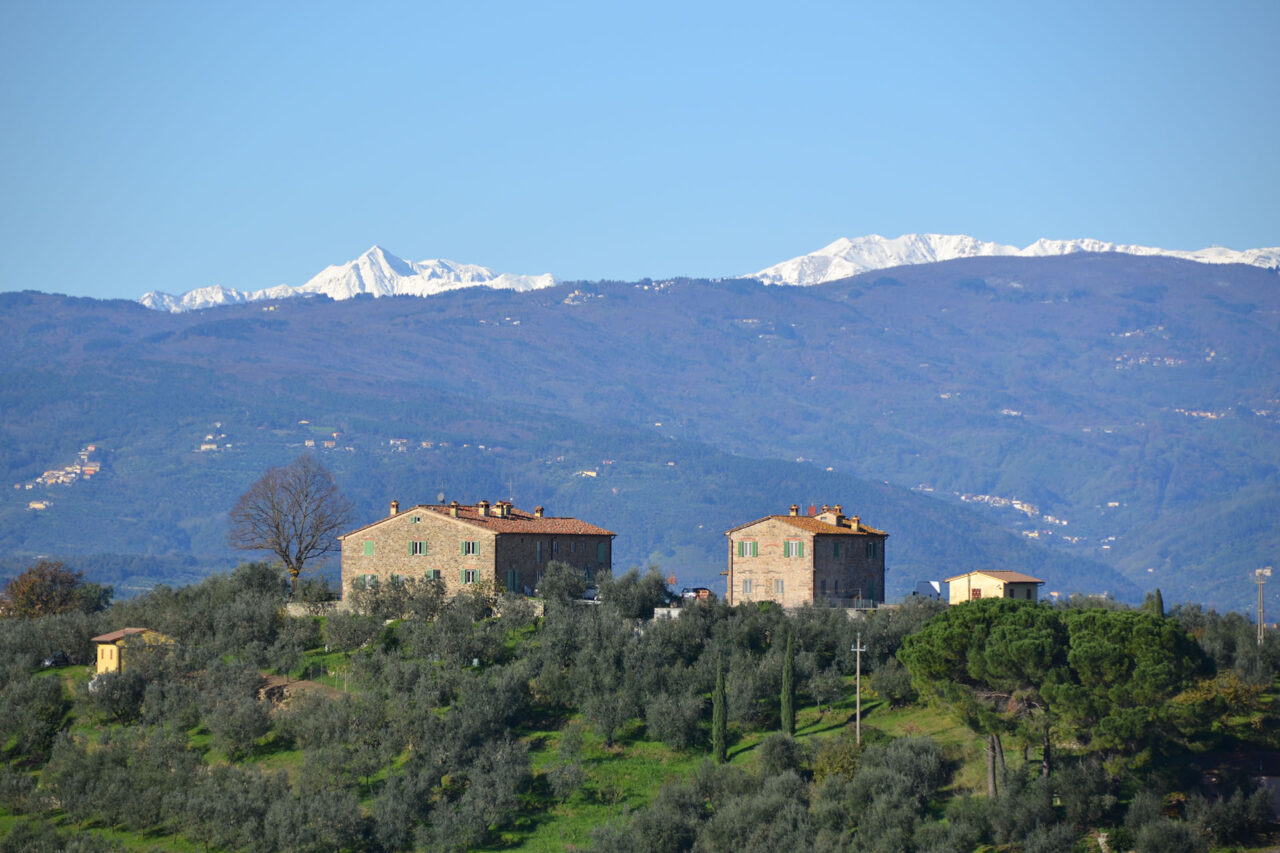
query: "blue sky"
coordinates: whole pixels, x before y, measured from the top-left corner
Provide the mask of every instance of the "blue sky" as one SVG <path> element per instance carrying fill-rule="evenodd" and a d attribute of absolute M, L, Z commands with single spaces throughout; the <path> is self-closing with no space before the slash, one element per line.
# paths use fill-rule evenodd
<path fill-rule="evenodd" d="M 811 251 L 841 236 L 958 233 L 1011 244 L 1080 237 L 1179 248 L 1280 246 L 1280 2 L 1252 3 L 553 3 L 5 3 L 0 6 L 0 251 L 0 287 L 132 299 L 151 289 L 179 292 L 211 283 L 246 289 L 303 282 L 326 265 L 348 261 L 375 243 L 409 260 L 442 257 L 510 272 L 590 279 L 748 272 Z"/>

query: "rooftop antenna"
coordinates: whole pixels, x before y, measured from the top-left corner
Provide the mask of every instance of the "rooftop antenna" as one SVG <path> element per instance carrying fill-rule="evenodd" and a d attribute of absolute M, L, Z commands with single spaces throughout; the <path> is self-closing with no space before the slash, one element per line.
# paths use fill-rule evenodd
<path fill-rule="evenodd" d="M 1264 596 L 1263 587 L 1269 577 L 1271 576 L 1272 568 L 1268 566 L 1263 568 L 1256 569 L 1254 573 L 1256 582 L 1258 587 L 1257 624 L 1257 642 L 1260 647 L 1263 645 L 1265 629 L 1264 610 Z"/>

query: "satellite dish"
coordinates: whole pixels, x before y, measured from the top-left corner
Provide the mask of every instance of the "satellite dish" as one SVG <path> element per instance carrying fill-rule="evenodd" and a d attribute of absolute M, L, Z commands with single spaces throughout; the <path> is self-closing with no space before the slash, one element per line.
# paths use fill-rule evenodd
<path fill-rule="evenodd" d="M 443 491 L 438 493 L 437 498 L 438 503 L 443 503 L 444 501 L 445 495 Z"/>

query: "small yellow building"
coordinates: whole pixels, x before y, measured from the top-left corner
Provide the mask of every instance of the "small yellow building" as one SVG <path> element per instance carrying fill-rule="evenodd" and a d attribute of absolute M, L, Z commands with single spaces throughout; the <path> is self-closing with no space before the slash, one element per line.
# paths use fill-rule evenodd
<path fill-rule="evenodd" d="M 119 672 L 124 670 L 124 657 L 127 649 L 132 648 L 140 650 L 161 644 L 170 645 L 173 641 L 167 636 L 146 628 L 128 627 L 94 637 L 91 641 L 97 644 L 96 673 Z"/>
<path fill-rule="evenodd" d="M 1038 601 L 1038 585 L 1044 585 L 1044 581 L 1019 572 L 991 570 L 971 572 L 945 579 L 949 585 L 949 604 L 954 605 L 984 598 L 1008 598 L 1029 601 Z"/>

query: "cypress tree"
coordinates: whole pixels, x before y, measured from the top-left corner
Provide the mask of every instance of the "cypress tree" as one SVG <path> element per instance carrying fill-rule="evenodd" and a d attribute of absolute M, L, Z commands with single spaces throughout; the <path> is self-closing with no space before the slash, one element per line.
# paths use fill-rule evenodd
<path fill-rule="evenodd" d="M 712 721 L 713 749 L 714 760 L 718 763 L 725 763 L 727 759 L 727 716 L 725 682 L 722 657 L 717 662 L 716 686 L 713 695 L 713 717 Z"/>
<path fill-rule="evenodd" d="M 795 732 L 795 705 L 794 652 L 792 633 L 788 630 L 787 642 L 782 674 L 781 701 L 781 731 L 792 737 Z"/>

